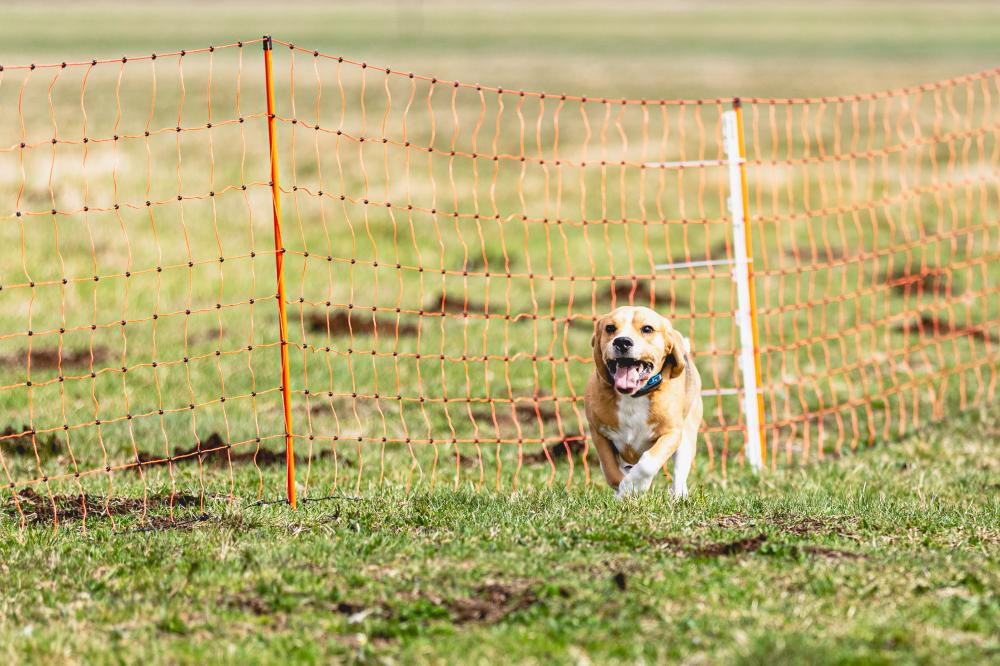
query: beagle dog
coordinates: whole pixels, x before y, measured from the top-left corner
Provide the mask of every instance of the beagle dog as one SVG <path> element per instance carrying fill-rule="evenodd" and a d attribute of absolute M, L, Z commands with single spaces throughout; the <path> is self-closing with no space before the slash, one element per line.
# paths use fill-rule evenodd
<path fill-rule="evenodd" d="M 671 495 L 678 497 L 687 497 L 687 478 L 694 458 L 697 434 L 702 418 L 701 379 L 692 362 L 690 342 L 674 329 L 669 321 L 648 307 L 621 307 L 598 319 L 592 341 L 595 370 L 586 388 L 585 409 L 604 476 L 619 498 L 647 491 L 657 474 L 672 455 L 675 459 Z"/>

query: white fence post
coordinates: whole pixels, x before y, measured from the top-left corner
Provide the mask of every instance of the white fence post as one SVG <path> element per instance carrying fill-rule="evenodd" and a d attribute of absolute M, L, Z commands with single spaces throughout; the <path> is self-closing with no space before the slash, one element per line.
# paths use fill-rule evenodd
<path fill-rule="evenodd" d="M 737 286 L 738 308 L 734 318 L 739 330 L 740 349 L 739 362 L 742 379 L 742 403 L 746 427 L 745 456 L 752 469 L 756 471 L 761 468 L 764 456 L 764 444 L 762 434 L 763 402 L 759 395 L 759 358 L 755 342 L 755 310 L 751 280 L 751 270 L 752 258 L 749 253 L 748 235 L 745 206 L 745 185 L 743 175 L 745 159 L 742 154 L 738 110 L 724 112 L 723 125 L 724 140 L 729 178 L 729 190 L 728 205 L 732 220 L 734 253 L 735 257 L 732 274 Z"/>

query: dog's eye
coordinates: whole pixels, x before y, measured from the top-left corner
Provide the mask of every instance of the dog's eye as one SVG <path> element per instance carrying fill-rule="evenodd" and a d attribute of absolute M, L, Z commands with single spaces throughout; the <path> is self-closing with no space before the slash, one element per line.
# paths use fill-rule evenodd
<path fill-rule="evenodd" d="M 615 325 L 611 324 L 610 324 L 605 327 L 605 331 L 610 334 L 610 333 L 614 333 L 616 329 Z"/>
<path fill-rule="evenodd" d="M 645 325 L 640 329 L 642 334 L 649 334 L 653 332 L 654 331 L 653 327 L 649 325 Z"/>

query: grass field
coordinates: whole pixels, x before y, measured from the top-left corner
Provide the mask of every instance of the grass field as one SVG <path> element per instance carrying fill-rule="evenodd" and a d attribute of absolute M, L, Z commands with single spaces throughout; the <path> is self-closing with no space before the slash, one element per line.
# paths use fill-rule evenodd
<path fill-rule="evenodd" d="M 738 462 L 743 439 L 738 407 L 734 286 L 727 270 L 656 275 L 655 263 L 732 257 L 723 170 L 670 173 L 598 167 L 597 162 L 720 158 L 722 103 L 656 109 L 512 96 L 514 89 L 631 99 L 838 96 L 914 85 L 995 67 L 998 8 L 993 3 L 763 3 L 582 4 L 571 12 L 556 4 L 303 4 L 226 3 L 5 5 L 0 19 L 0 361 L 0 437 L 36 428 L 41 434 L 0 440 L 3 480 L 31 485 L 0 496 L 5 575 L 13 582 L 0 618 L 4 650 L 54 661 L 259 659 L 497 660 L 765 660 L 979 661 L 996 655 L 996 406 L 898 443 L 898 433 L 996 394 L 1000 329 L 996 77 L 891 101 L 811 104 L 776 120 L 767 104 L 747 104 L 750 188 L 768 405 L 774 472 L 757 481 Z M 578 448 L 592 315 L 630 299 L 656 302 L 694 342 L 706 388 L 706 429 L 693 501 L 677 507 L 658 494 L 632 510 L 582 480 L 601 473 Z M 300 496 L 341 498 L 303 505 L 301 512 L 250 503 L 282 497 L 284 473 L 267 140 L 260 45 L 90 67 L 12 69 L 11 65 L 139 56 L 255 39 L 266 32 L 307 50 L 274 52 Z M 311 49 L 395 69 L 507 89 L 492 96 L 312 57 Z M 825 151 L 886 151 L 887 158 L 809 161 Z M 178 461 L 104 474 L 104 468 L 174 457 Z M 929 466 L 943 451 L 948 472 Z"/>
<path fill-rule="evenodd" d="M 996 564 L 1000 542 L 996 451 L 1000 415 L 995 409 L 962 416 L 896 444 L 805 470 L 789 470 L 725 484 L 697 477 L 690 502 L 672 503 L 661 490 L 637 502 L 617 503 L 600 487 L 586 492 L 530 491 L 513 497 L 447 490 L 338 499 L 304 504 L 300 510 L 217 501 L 178 510 L 176 526 L 140 532 L 134 516 L 119 515 L 116 529 L 106 520 L 91 520 L 87 535 L 68 529 L 53 537 L 44 508 L 24 537 L 7 521 L 0 538 L 4 587 L 0 629 L 0 653 L 7 662 L 64 663 L 266 663 L 351 661 L 381 663 L 763 663 L 990 663 L 1000 657 L 1000 578 Z"/>

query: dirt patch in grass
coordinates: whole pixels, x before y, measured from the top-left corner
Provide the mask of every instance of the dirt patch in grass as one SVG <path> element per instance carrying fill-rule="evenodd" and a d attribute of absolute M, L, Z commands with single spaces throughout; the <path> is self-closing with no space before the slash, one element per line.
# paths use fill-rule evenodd
<path fill-rule="evenodd" d="M 352 409 L 356 401 L 350 397 L 337 395 L 328 398 L 321 393 L 312 398 L 309 411 L 314 415 L 331 415 L 335 412 L 339 415 L 353 415 Z"/>
<path fill-rule="evenodd" d="M 675 537 L 656 538 L 650 542 L 662 549 L 684 556 L 695 558 L 714 558 L 739 555 L 759 551 L 768 541 L 766 534 L 760 533 L 753 536 L 727 541 L 704 543 L 691 543 Z M 799 552 L 806 555 L 811 555 L 833 559 L 866 559 L 865 554 L 813 545 L 790 545 L 792 552 Z M 724 522 L 733 524 L 732 516 L 723 516 Z"/>
<path fill-rule="evenodd" d="M 485 313 L 487 310 L 486 304 L 467 297 L 463 295 L 450 295 L 444 292 L 440 293 L 430 298 L 426 303 L 424 308 L 426 312 L 459 314 L 472 313 Z"/>
<path fill-rule="evenodd" d="M 446 615 L 452 625 L 496 625 L 511 615 L 541 602 L 532 582 L 516 581 L 507 583 L 491 582 L 479 586 L 466 596 L 446 598 L 429 591 L 401 595 L 396 598 L 404 603 L 423 602 L 442 610 L 441 617 Z M 368 605 L 351 601 L 340 600 L 334 603 L 326 602 L 307 603 L 306 606 L 340 614 L 348 618 L 351 623 L 357 623 L 374 616 L 384 621 L 406 620 L 406 613 L 396 606 L 384 601 Z M 258 595 L 250 592 L 243 592 L 224 601 L 224 605 L 260 616 L 279 615 L 283 612 Z M 564 598 L 569 596 L 569 592 L 561 588 L 560 593 Z"/>
<path fill-rule="evenodd" d="M 951 272 L 945 269 L 935 268 L 929 268 L 925 271 L 913 273 L 901 270 L 889 275 L 886 282 L 893 290 L 905 295 L 915 295 L 919 297 L 924 294 L 935 296 L 940 295 L 959 295 L 963 292 L 961 288 L 955 289 L 951 277 Z"/>
<path fill-rule="evenodd" d="M 815 256 L 817 261 L 843 261 L 857 258 L 863 253 L 859 250 L 846 248 L 839 245 L 824 245 L 815 246 Z M 803 244 L 785 244 L 783 251 L 784 256 L 794 260 L 798 263 L 813 261 L 814 250 L 811 246 Z"/>
<path fill-rule="evenodd" d="M 825 536 L 837 536 L 847 538 L 857 538 L 858 521 L 856 517 L 843 515 L 815 517 L 792 514 L 777 514 L 768 519 L 774 521 L 785 532 L 800 537 L 820 535 Z"/>
<path fill-rule="evenodd" d="M 284 451 L 262 447 L 258 449 L 248 444 L 242 446 L 237 450 L 229 449 L 220 433 L 214 433 L 194 446 L 186 449 L 176 450 L 172 453 L 172 464 L 186 464 L 199 462 L 217 467 L 225 467 L 229 464 L 238 465 L 256 465 L 260 467 L 283 466 L 286 462 L 286 455 Z M 169 462 L 163 453 L 139 450 L 137 460 L 144 465 L 165 464 Z M 332 451 L 325 449 L 311 453 L 313 462 L 321 459 L 332 458 Z M 296 464 L 306 464 L 310 461 L 306 456 L 296 455 Z M 350 465 L 346 460 L 341 460 L 342 463 Z M 138 470 L 138 467 L 133 467 L 132 470 Z"/>
<path fill-rule="evenodd" d="M 753 522 L 752 519 L 747 516 L 740 514 L 731 514 L 720 516 L 716 521 L 718 526 L 729 529 L 736 529 L 745 527 Z"/>
<path fill-rule="evenodd" d="M 226 601 L 226 606 L 230 608 L 245 611 L 256 616 L 266 616 L 271 614 L 275 611 L 263 598 L 250 594 L 244 593 L 234 596 Z"/>
<path fill-rule="evenodd" d="M 757 518 L 741 514 L 730 514 L 717 517 L 715 524 L 726 529 L 741 529 L 754 526 L 759 527 L 771 526 L 785 533 L 800 537 L 823 535 L 832 535 L 844 537 L 855 537 L 856 520 L 848 516 L 830 516 L 816 517 L 785 513 L 781 513 Z"/>
<path fill-rule="evenodd" d="M 485 425 L 492 425 L 495 417 L 496 424 L 502 428 L 514 426 L 514 418 L 521 424 L 546 423 L 556 419 L 556 413 L 550 405 L 551 401 L 540 399 L 538 401 L 528 402 L 519 402 L 514 405 L 513 411 L 506 405 L 496 405 L 495 410 L 485 409 L 477 409 L 472 412 L 473 417 Z"/>
<path fill-rule="evenodd" d="M 31 350 L 31 366 L 33 370 L 43 369 L 48 370 L 64 367 L 77 367 L 84 366 L 89 367 L 92 361 L 91 349 L 69 349 L 63 348 L 60 353 L 59 347 L 36 347 Z M 27 352 L 21 354 L 11 354 L 0 356 L 0 366 L 10 368 L 27 368 Z M 107 348 L 102 346 L 94 346 L 93 351 L 93 363 L 97 364 L 105 361 L 110 358 L 111 354 Z"/>
<path fill-rule="evenodd" d="M 273 605 L 266 599 L 253 592 L 245 591 L 225 599 L 222 603 L 228 608 L 245 611 L 257 616 L 266 616 L 280 614 L 282 611 Z M 370 610 L 381 613 L 381 607 L 369 608 L 363 605 L 349 602 L 339 602 L 332 604 L 309 604 L 313 607 L 322 606 L 325 611 L 335 612 L 345 615 L 350 616 Z"/>
<path fill-rule="evenodd" d="M 820 534 L 829 534 L 836 531 L 836 528 L 828 522 L 816 518 L 799 516 L 780 517 L 777 522 L 783 532 L 801 537 L 810 536 Z"/>
<path fill-rule="evenodd" d="M 55 434 L 35 435 L 33 443 L 32 434 L 21 434 L 30 432 L 30 427 L 26 424 L 17 428 L 10 425 L 0 432 L 0 448 L 4 455 L 23 456 L 35 456 L 36 449 L 40 458 L 46 458 L 58 455 L 61 449 L 61 442 Z"/>
<path fill-rule="evenodd" d="M 691 557 L 700 558 L 711 558 L 736 555 L 755 552 L 761 548 L 767 540 L 766 534 L 761 533 L 754 536 L 727 542 L 723 542 L 704 544 L 691 549 L 688 553 Z"/>
<path fill-rule="evenodd" d="M 286 463 L 284 451 L 280 452 L 264 448 L 234 452 L 230 449 L 227 458 L 227 445 L 219 433 L 212 433 L 206 438 L 187 449 L 175 450 L 172 455 L 174 465 L 200 461 L 204 464 L 210 464 L 218 466 L 225 466 L 230 459 L 235 464 L 243 464 L 256 462 L 259 466 L 268 466 Z M 158 462 L 165 462 L 163 453 L 140 451 L 137 456 L 140 463 L 147 464 Z"/>
<path fill-rule="evenodd" d="M 418 332 L 418 324 L 405 320 L 397 321 L 395 317 L 389 316 L 377 316 L 370 311 L 366 312 L 359 310 L 338 310 L 328 314 L 320 312 L 309 313 L 305 317 L 305 324 L 310 331 L 324 334 L 329 330 L 330 336 L 365 336 L 374 334 L 377 330 L 380 336 L 392 336 L 407 337 L 416 336 Z"/>
<path fill-rule="evenodd" d="M 12 499 L 3 505 L 0 515 L 6 514 L 8 518 L 19 521 L 22 513 L 28 525 L 51 525 L 56 516 L 60 522 L 100 519 L 111 517 L 140 515 L 144 511 L 155 511 L 200 505 L 201 500 L 199 496 L 184 493 L 157 495 L 149 495 L 144 499 L 140 497 L 90 495 L 52 495 L 40 494 L 32 488 L 26 488 L 16 493 L 16 502 Z M 173 522 L 167 516 L 146 519 L 155 524 L 167 524 Z"/>
<path fill-rule="evenodd" d="M 536 592 L 534 583 L 530 581 L 512 581 L 510 582 L 489 582 L 476 587 L 469 595 L 451 598 L 445 598 L 432 591 L 425 591 L 403 598 L 408 601 L 423 601 L 445 610 L 452 625 L 492 625 L 500 623 L 510 615 L 540 603 L 541 599 Z M 390 606 L 385 605 L 382 610 L 384 616 L 391 618 L 396 614 Z M 569 590 L 560 589 L 559 594 L 565 598 L 570 596 Z"/>
<path fill-rule="evenodd" d="M 953 325 L 946 320 L 929 314 L 924 314 L 915 321 L 911 320 L 899 323 L 894 326 L 894 331 L 911 334 L 918 333 L 935 336 L 944 335 L 967 335 L 990 343 L 995 339 L 991 332 L 984 326 L 966 325 Z"/>
<path fill-rule="evenodd" d="M 523 458 L 524 464 L 548 464 L 550 460 L 554 463 L 566 462 L 571 457 L 576 460 L 581 460 L 587 451 L 586 441 L 579 437 L 567 437 L 561 442 L 557 442 L 544 447 L 540 451 L 525 454 Z"/>
<path fill-rule="evenodd" d="M 537 604 L 540 600 L 528 584 L 510 584 L 492 583 L 478 587 L 471 596 L 445 600 L 440 605 L 448 610 L 452 623 L 457 625 L 472 624 L 497 624 L 511 614 Z"/>

